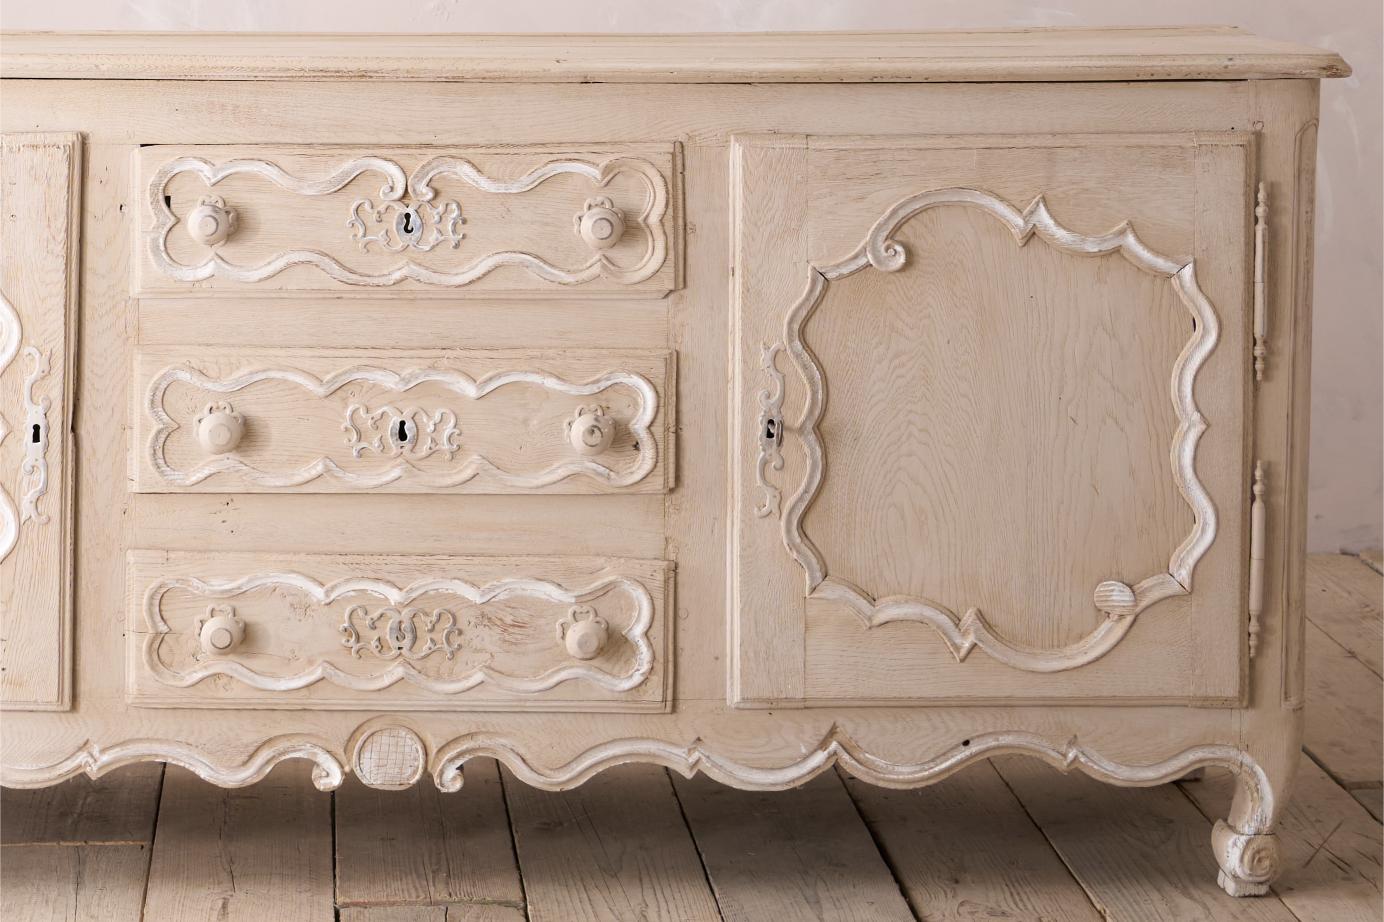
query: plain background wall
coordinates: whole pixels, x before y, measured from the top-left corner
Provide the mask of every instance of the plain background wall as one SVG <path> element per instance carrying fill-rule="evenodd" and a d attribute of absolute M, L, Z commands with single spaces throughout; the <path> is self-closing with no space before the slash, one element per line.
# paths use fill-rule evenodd
<path fill-rule="evenodd" d="M 395 32 L 601 32 L 979 28 L 983 27 L 1232 24 L 1269 37 L 1327 47 L 1340 52 L 1355 69 L 1353 77 L 1323 83 L 1317 225 L 1309 544 L 1314 551 L 1356 550 L 1380 546 L 1384 499 L 1384 286 L 1380 274 L 1384 240 L 1384 154 L 1382 150 L 1381 35 L 1384 25 L 1381 0 L 1063 0 L 1035 5 L 1009 0 L 717 0 L 674 3 L 639 0 L 289 0 L 3 0 L 0 27 L 7 29 L 70 30 L 233 30 Z"/>

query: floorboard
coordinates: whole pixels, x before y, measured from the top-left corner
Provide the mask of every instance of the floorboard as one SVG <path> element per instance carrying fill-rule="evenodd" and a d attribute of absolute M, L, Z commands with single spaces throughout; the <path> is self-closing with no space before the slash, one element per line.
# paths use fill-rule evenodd
<path fill-rule="evenodd" d="M 1102 922 L 1103 917 L 989 762 L 984 760 L 937 784 L 911 791 L 880 788 L 846 777 L 846 785 L 919 918 L 934 922 L 974 922 L 981 919 L 1060 920 L 1064 922 Z"/>
<path fill-rule="evenodd" d="M 1349 789 L 1379 786 L 1384 774 L 1384 699 L 1381 695 L 1381 680 L 1360 661 L 1313 623 L 1306 624 L 1306 674 L 1307 696 L 1305 707 L 1304 747 L 1338 783 Z"/>
<path fill-rule="evenodd" d="M 690 779 L 672 776 L 676 792 L 726 922 L 759 922 L 763 920 L 832 920 L 836 922 L 913 922 L 913 914 L 837 774 L 828 771 L 795 790 L 765 793 L 736 790 L 701 776 Z"/>
<path fill-rule="evenodd" d="M 1075 773 L 1064 775 L 1046 764 L 1025 756 L 994 759 L 996 768 L 1097 906 L 1109 919 L 1124 922 L 1294 922 L 1294 916 L 1275 895 L 1243 900 L 1228 896 L 1219 886 L 1210 844 L 1211 824 L 1175 784 L 1141 789 L 1112 787 Z"/>
<path fill-rule="evenodd" d="M 82 775 L 61 784 L 39 789 L 0 789 L 0 844 L 147 844 L 152 841 L 158 800 L 164 769 L 162 763 L 149 763 L 124 767 L 94 780 Z"/>
<path fill-rule="evenodd" d="M 653 765 L 630 765 L 607 769 L 576 789 L 556 794 L 529 787 L 505 773 L 505 789 L 531 922 L 628 922 L 633 919 L 642 922 L 715 922 L 721 918 L 704 871 L 665 770 Z"/>
<path fill-rule="evenodd" d="M 148 845 L 8 845 L 0 849 L 0 918 L 8 922 L 131 922 L 139 919 L 144 896 L 150 849 Z"/>
<path fill-rule="evenodd" d="M 336 863 L 336 903 L 343 907 L 375 902 L 433 904 L 474 902 L 522 905 L 523 897 L 498 770 L 492 759 L 476 759 L 466 763 L 462 790 L 443 794 L 427 779 L 405 791 L 378 791 L 349 776 L 335 795 Z"/>
<path fill-rule="evenodd" d="M 1272 887 L 1300 922 L 1378 922 L 1381 917 L 1381 862 L 1384 858 L 1384 828 L 1304 754 L 1287 810 L 1277 830 L 1284 873 Z M 1204 780 L 1179 785 L 1210 821 L 1227 815 L 1236 783 L 1232 775 L 1222 770 L 1209 770 Z"/>
<path fill-rule="evenodd" d="M 240 789 L 222 789 L 206 783 L 184 769 L 169 767 L 165 779 L 150 869 L 143 922 L 185 922 L 204 919 L 219 922 L 267 922 L 280 919 L 295 922 L 334 922 L 331 795 L 314 790 L 309 781 L 311 765 L 296 761 L 277 766 L 263 781 Z"/>
<path fill-rule="evenodd" d="M 1306 582 L 1306 610 L 1308 619 L 1369 668 L 1377 678 L 1384 675 L 1384 578 L 1354 556 L 1324 554 L 1310 556 Z"/>
<path fill-rule="evenodd" d="M 352 907 L 342 908 L 339 915 L 340 922 L 526 922 L 527 918 L 523 910 L 515 907 L 492 904 L 465 903 L 461 904 L 437 905 Z"/>

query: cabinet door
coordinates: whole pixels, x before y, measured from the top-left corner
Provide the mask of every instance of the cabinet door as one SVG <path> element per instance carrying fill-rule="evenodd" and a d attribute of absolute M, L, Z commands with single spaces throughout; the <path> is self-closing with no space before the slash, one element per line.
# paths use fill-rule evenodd
<path fill-rule="evenodd" d="M 65 709 L 70 702 L 72 551 L 71 543 L 72 465 L 67 434 L 69 430 L 72 348 L 74 344 L 81 165 L 80 137 L 74 134 L 6 134 L 0 141 L 0 409 L 0 703 L 10 709 Z"/>
<path fill-rule="evenodd" d="M 1100 135 L 889 138 L 775 136 L 738 138 L 734 148 L 735 291 L 733 428 L 732 699 L 738 706 L 1060 701 L 1234 703 L 1241 697 L 1246 649 L 1248 317 L 1252 247 L 1252 139 L 1241 133 L 1168 135 Z"/>

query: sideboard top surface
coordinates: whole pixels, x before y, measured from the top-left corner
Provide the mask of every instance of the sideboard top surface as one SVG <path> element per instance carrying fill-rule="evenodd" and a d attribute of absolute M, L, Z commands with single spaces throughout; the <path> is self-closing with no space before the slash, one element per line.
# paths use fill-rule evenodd
<path fill-rule="evenodd" d="M 8 78 L 220 80 L 341 79 L 518 82 L 737 83 L 1088 81 L 1314 78 L 1349 76 L 1350 66 L 1335 52 L 1256 36 L 1233 26 L 1156 28 L 1024 29 L 987 31 L 584 35 L 411 35 L 231 33 L 5 33 L 0 39 L 0 75 Z"/>

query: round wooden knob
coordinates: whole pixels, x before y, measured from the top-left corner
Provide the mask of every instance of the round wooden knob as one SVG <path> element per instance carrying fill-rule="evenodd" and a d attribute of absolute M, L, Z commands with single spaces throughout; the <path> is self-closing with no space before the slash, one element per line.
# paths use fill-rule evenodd
<path fill-rule="evenodd" d="M 569 655 L 578 660 L 590 660 L 599 656 L 606 644 L 608 637 L 608 623 L 587 606 L 574 606 L 558 625 L 558 635 Z"/>
<path fill-rule="evenodd" d="M 602 197 L 588 200 L 584 211 L 578 215 L 576 221 L 578 234 L 589 247 L 599 250 L 609 249 L 619 242 L 624 233 L 625 223 L 623 213 L 607 198 Z"/>
<path fill-rule="evenodd" d="M 601 407 L 578 408 L 576 416 L 569 422 L 569 440 L 574 449 L 580 454 L 587 456 L 599 455 L 609 449 L 613 441 L 615 432 L 615 421 L 604 413 Z"/>
<path fill-rule="evenodd" d="M 215 246 L 225 241 L 236 228 L 236 212 L 232 209 L 228 209 L 221 197 L 209 196 L 201 200 L 200 204 L 190 212 L 185 220 L 188 234 L 194 241 L 207 246 Z"/>
<path fill-rule="evenodd" d="M 239 445 L 244 433 L 244 419 L 242 415 L 234 412 L 229 404 L 215 404 L 207 407 L 203 414 L 197 420 L 197 434 L 198 442 L 205 451 L 211 454 L 224 454 L 232 451 Z"/>
<path fill-rule="evenodd" d="M 210 616 L 203 624 L 200 633 L 200 643 L 204 652 L 210 655 L 223 654 L 235 649 L 245 638 L 245 623 L 235 614 L 234 609 L 227 607 L 215 607 L 209 612 Z"/>

